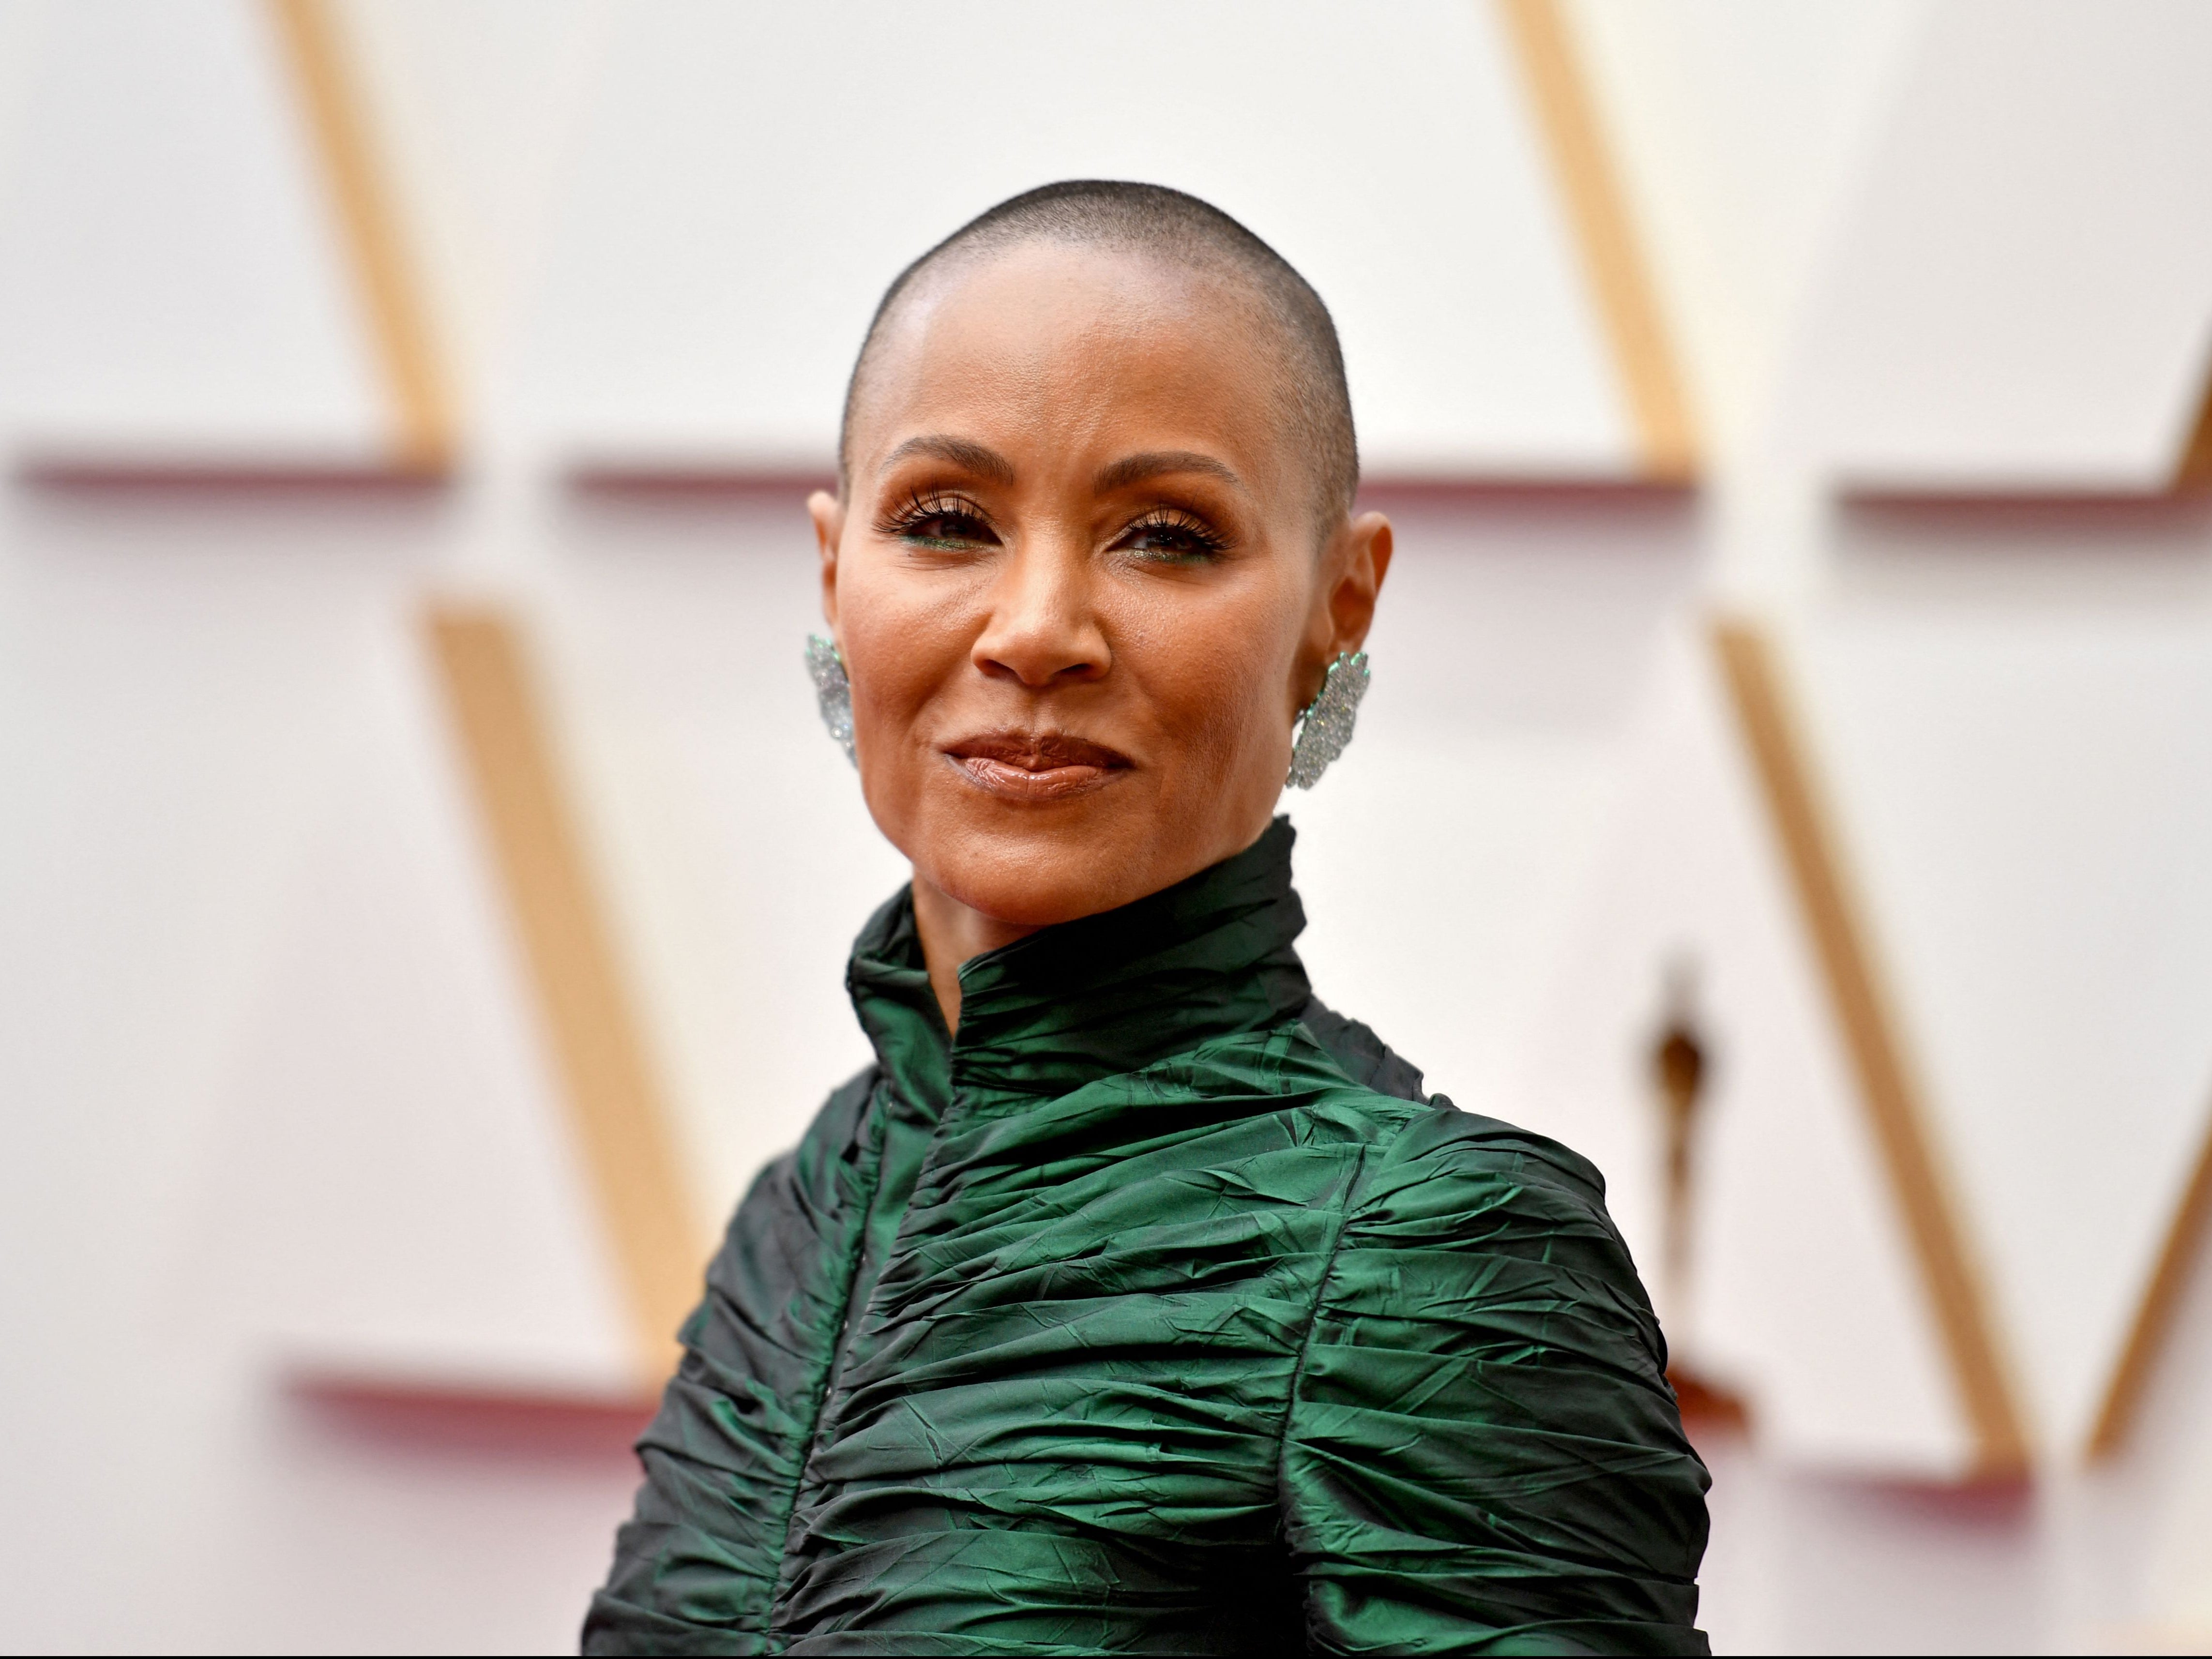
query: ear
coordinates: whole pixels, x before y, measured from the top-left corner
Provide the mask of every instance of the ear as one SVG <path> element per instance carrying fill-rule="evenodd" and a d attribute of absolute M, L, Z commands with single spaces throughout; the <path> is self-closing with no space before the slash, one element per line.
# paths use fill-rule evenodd
<path fill-rule="evenodd" d="M 1394 532 L 1386 516 L 1370 511 L 1346 523 L 1336 532 L 1324 552 L 1299 664 L 1297 708 L 1302 708 L 1316 695 L 1327 670 L 1340 653 L 1358 651 L 1364 642 L 1394 553 Z"/>
<path fill-rule="evenodd" d="M 834 637 L 837 621 L 836 581 L 838 557 L 846 514 L 845 502 L 827 491 L 818 490 L 812 493 L 806 504 L 816 533 L 820 560 L 823 617 Z"/>
<path fill-rule="evenodd" d="M 1328 605 L 1334 630 L 1329 653 L 1331 661 L 1337 653 L 1358 651 L 1365 641 L 1395 551 L 1394 531 L 1385 514 L 1369 511 L 1352 521 L 1344 535 L 1347 550 L 1338 575 L 1328 592 Z"/>

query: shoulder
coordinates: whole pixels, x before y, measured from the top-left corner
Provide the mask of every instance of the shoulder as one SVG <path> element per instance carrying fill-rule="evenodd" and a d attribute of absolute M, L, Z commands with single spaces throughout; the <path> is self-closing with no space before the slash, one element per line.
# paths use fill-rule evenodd
<path fill-rule="evenodd" d="M 1347 1079 L 1373 1091 L 1402 1100 L 1426 1103 L 1422 1072 L 1390 1049 L 1371 1026 L 1335 1012 L 1316 997 L 1310 997 L 1299 1015 L 1299 1024 Z"/>
<path fill-rule="evenodd" d="M 1346 1199 L 1329 1301 L 1356 1304 L 1430 1297 L 1431 1309 L 1480 1323 L 1535 1322 L 1546 1344 L 1583 1347 L 1658 1386 L 1667 1360 L 1653 1310 L 1626 1243 L 1606 1210 L 1602 1177 L 1589 1161 L 1554 1140 L 1492 1118 L 1462 1111 L 1440 1095 L 1419 1108 L 1376 1097 L 1373 1109 L 1401 1118 L 1394 1131 L 1373 1144 Z"/>
<path fill-rule="evenodd" d="M 1358 1152 L 1345 1187 L 1336 1254 L 1342 1263 L 1389 1264 L 1382 1283 L 1443 1285 L 1457 1276 L 1502 1293 L 1551 1296 L 1604 1325 L 1636 1355 L 1637 1370 L 1663 1370 L 1664 1352 L 1653 1312 L 1625 1242 L 1606 1211 L 1604 1179 L 1589 1160 L 1547 1136 L 1457 1108 L 1446 1096 L 1423 1093 L 1420 1073 L 1390 1050 L 1370 1028 L 1333 1013 L 1316 1000 L 1294 1028 L 1292 1069 L 1332 1080 L 1312 1097 L 1316 1118 L 1329 1120 Z"/>
<path fill-rule="evenodd" d="M 1421 1188 L 1431 1200 L 1448 1201 L 1452 1196 L 1489 1203 L 1522 1202 L 1543 1208 L 1603 1216 L 1604 1182 L 1595 1165 L 1556 1141 L 1499 1121 L 1462 1111 L 1446 1096 L 1426 1093 L 1422 1072 L 1391 1049 L 1371 1027 L 1336 1012 L 1314 997 L 1301 1010 L 1296 1027 L 1306 1063 L 1350 1086 L 1329 1090 L 1333 1104 L 1369 1121 L 1376 1145 L 1371 1178 L 1361 1183 L 1370 1199 Z"/>
<path fill-rule="evenodd" d="M 1410 1113 L 1394 1101 L 1404 1121 L 1378 1148 L 1358 1197 L 1360 1208 L 1376 1213 L 1416 1214 L 1458 1207 L 1476 1213 L 1516 1214 L 1572 1224 L 1595 1224 L 1610 1235 L 1613 1231 L 1605 1208 L 1603 1177 L 1589 1161 L 1554 1139 L 1501 1121 L 1462 1110 L 1440 1094 Z"/>
<path fill-rule="evenodd" d="M 1425 1093 L 1421 1072 L 1389 1048 L 1370 1027 L 1335 1012 L 1314 998 L 1302 1011 L 1297 1029 L 1308 1071 L 1326 1073 L 1334 1085 L 1322 1092 L 1336 1113 L 1364 1122 L 1369 1155 L 1354 1200 L 1361 1208 L 1376 1212 L 1457 1206 L 1547 1215 L 1562 1223 L 1595 1223 L 1609 1235 L 1603 1177 L 1589 1161 L 1553 1139 L 1498 1120 L 1460 1110 L 1446 1096 Z"/>
<path fill-rule="evenodd" d="M 1291 1542 L 1312 1587 L 1309 1614 L 1329 1650 L 1705 1651 L 1695 1626 L 1696 1573 L 1705 1540 L 1705 1471 L 1681 1431 L 1658 1329 L 1627 1251 L 1604 1209 L 1602 1183 L 1587 1161 L 1548 1139 L 1433 1100 L 1418 1107 L 1374 1096 L 1370 1109 L 1401 1113 L 1395 1132 L 1370 1143 L 1352 1187 L 1308 1331 L 1285 1424 L 1283 1462 Z"/>

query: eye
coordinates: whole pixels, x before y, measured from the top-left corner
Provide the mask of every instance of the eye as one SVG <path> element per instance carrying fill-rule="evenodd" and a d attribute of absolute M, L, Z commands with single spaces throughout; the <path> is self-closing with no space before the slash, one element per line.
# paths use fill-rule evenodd
<path fill-rule="evenodd" d="M 942 491 L 927 491 L 909 497 L 878 525 L 880 532 L 928 549 L 951 550 L 998 544 L 999 539 L 979 506 L 966 498 Z"/>
<path fill-rule="evenodd" d="M 1124 532 L 1116 547 L 1158 562 L 1178 563 L 1205 562 L 1218 556 L 1225 550 L 1226 542 L 1203 520 L 1180 508 L 1164 507 L 1147 513 Z"/>

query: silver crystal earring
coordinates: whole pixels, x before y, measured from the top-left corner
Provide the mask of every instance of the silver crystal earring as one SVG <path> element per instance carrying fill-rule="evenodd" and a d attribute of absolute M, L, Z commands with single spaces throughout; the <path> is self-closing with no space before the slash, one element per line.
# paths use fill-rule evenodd
<path fill-rule="evenodd" d="M 1370 682 L 1366 653 L 1341 653 L 1328 667 L 1320 692 L 1302 714 L 1286 783 L 1291 787 L 1310 789 L 1347 746 L 1352 737 L 1357 708 Z"/>
<path fill-rule="evenodd" d="M 830 736 L 841 746 L 849 761 L 856 765 L 850 681 L 834 642 L 819 635 L 809 634 L 804 654 L 808 673 L 815 687 L 820 715 Z"/>

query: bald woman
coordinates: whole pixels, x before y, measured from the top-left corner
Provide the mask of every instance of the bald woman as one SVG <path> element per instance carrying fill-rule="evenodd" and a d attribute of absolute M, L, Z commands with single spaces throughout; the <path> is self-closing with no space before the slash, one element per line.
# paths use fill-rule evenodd
<path fill-rule="evenodd" d="M 890 288 L 862 346 L 848 395 L 838 490 L 811 500 L 829 635 L 810 647 L 826 720 L 855 761 L 868 812 L 914 872 L 856 940 L 846 981 L 877 1060 L 832 1094 L 800 1146 L 758 1176 L 714 1263 L 661 1412 L 639 1445 L 647 1480 L 584 1631 L 589 1653 L 863 1654 L 1702 1653 L 1695 1578 L 1706 1534 L 1705 1472 L 1683 1436 L 1655 1319 L 1590 1164 L 1553 1142 L 1457 1109 L 1371 1031 L 1316 1000 L 1292 943 L 1304 925 L 1281 790 L 1314 782 L 1349 738 L 1393 536 L 1380 514 L 1352 515 L 1358 454 L 1338 339 L 1322 301 L 1274 251 L 1210 205 L 1158 186 L 1090 182 L 1048 185 L 995 207 L 915 261 Z"/>

